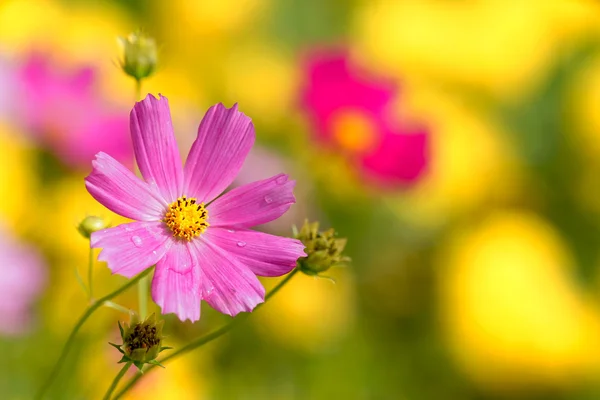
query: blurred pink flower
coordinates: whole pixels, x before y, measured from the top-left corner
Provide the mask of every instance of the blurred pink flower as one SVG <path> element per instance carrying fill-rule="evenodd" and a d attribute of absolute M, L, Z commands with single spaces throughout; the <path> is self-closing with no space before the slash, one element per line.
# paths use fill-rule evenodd
<path fill-rule="evenodd" d="M 6 231 L 0 227 L 0 320 L 0 334 L 9 335 L 17 335 L 26 331 L 31 323 L 31 307 L 38 297 L 46 282 L 46 271 L 44 262 L 38 253 L 31 247 L 19 242 Z"/>
<path fill-rule="evenodd" d="M 46 146 L 68 166 L 77 166 L 88 165 L 98 151 L 108 151 L 125 164 L 132 165 L 132 149 L 128 133 L 127 115 L 111 108 L 94 91 L 95 71 L 91 68 L 82 68 L 70 73 L 56 69 L 47 58 L 37 54 L 30 57 L 17 71 L 17 81 L 14 86 L 16 90 L 16 115 L 20 121 L 42 145 Z"/>
<path fill-rule="evenodd" d="M 305 65 L 307 84 L 302 94 L 302 105 L 312 121 L 318 141 L 345 152 L 369 179 L 385 185 L 407 185 L 415 182 L 425 170 L 427 163 L 427 154 L 428 136 L 425 129 L 405 126 L 398 122 L 398 118 L 393 113 L 392 106 L 398 94 L 395 84 L 380 77 L 374 77 L 361 70 L 359 66 L 352 64 L 345 51 L 325 51 L 312 54 Z"/>
<path fill-rule="evenodd" d="M 165 313 L 176 313 L 180 319 L 195 321 L 200 318 L 200 301 L 205 300 L 216 310 L 233 316 L 242 311 L 252 311 L 256 305 L 264 301 L 265 290 L 256 276 L 278 276 L 288 273 L 295 267 L 297 259 L 305 255 L 301 241 L 253 231 L 248 228 L 279 218 L 295 201 L 293 193 L 294 181 L 289 181 L 287 175 L 281 174 L 236 188 L 217 198 L 234 180 L 254 142 L 255 136 L 252 121 L 234 106 L 230 110 L 219 104 L 209 108 L 198 129 L 198 134 L 183 169 L 174 135 L 168 101 L 165 97 L 148 95 L 143 101 L 136 103 L 130 115 L 131 132 L 135 156 L 145 182 L 104 152 L 97 154 L 92 173 L 85 179 L 87 189 L 94 198 L 111 210 L 123 216 L 138 221 L 92 233 L 91 244 L 93 248 L 103 248 L 98 259 L 106 261 L 113 273 L 131 277 L 156 264 L 152 287 L 152 297 Z"/>

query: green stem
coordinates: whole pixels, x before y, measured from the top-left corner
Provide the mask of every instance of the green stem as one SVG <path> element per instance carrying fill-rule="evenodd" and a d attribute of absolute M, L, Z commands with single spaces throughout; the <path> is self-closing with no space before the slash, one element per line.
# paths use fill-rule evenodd
<path fill-rule="evenodd" d="M 89 299 L 92 300 L 93 298 L 93 285 L 92 287 L 93 279 L 94 257 L 94 251 L 92 247 L 90 246 L 89 256 L 88 275 L 88 286 L 89 290 L 88 291 Z"/>
<path fill-rule="evenodd" d="M 233 321 L 210 333 L 195 340 L 160 360 L 158 361 L 162 364 L 172 359 L 176 358 L 196 349 L 207 343 L 208 343 L 226 333 L 238 324 L 248 318 L 250 314 L 246 313 L 233 320 Z M 265 304 L 272 297 L 284 286 L 285 286 L 300 269 L 296 268 L 274 287 L 265 297 L 265 301 L 257 306 L 254 310 L 255 311 Z M 121 398 L 128 390 L 132 388 L 139 379 L 144 375 L 140 372 L 128 381 L 121 391 L 117 393 L 114 400 Z M 150 363 L 143 373 L 151 370 L 157 366 Z"/>
<path fill-rule="evenodd" d="M 111 385 L 103 398 L 103 400 L 110 400 L 111 396 L 118 384 L 121 379 L 125 374 L 129 368 L 132 364 L 132 361 L 128 361 L 119 372 L 117 375 L 114 379 Z"/>
<path fill-rule="evenodd" d="M 139 281 L 138 286 L 139 313 L 142 321 L 146 318 L 147 314 L 149 290 L 149 278 L 145 277 Z"/>
<path fill-rule="evenodd" d="M 89 290 L 87 286 L 86 286 L 80 273 L 79 270 L 78 266 L 75 266 L 74 271 L 76 279 L 79 284 L 87 295 L 89 300 L 91 298 Z"/>
<path fill-rule="evenodd" d="M 151 272 L 152 268 L 149 268 L 134 278 L 128 281 L 125 285 L 103 297 L 89 306 L 82 316 L 79 319 L 69 336 L 53 369 L 50 375 L 38 392 L 35 398 L 38 399 L 42 399 L 45 393 L 51 385 L 61 368 L 71 348 L 74 343 L 74 339 L 79 330 L 88 318 L 100 307 L 107 301 L 117 296 L 128 289 Z"/>
<path fill-rule="evenodd" d="M 135 91 L 135 100 L 136 102 L 140 100 L 142 89 L 142 80 L 140 79 L 136 79 L 135 82 L 136 82 Z"/>
<path fill-rule="evenodd" d="M 126 314 L 129 314 L 130 310 L 130 309 L 127 308 L 111 301 L 105 301 L 104 304 L 104 306 L 108 307 Z"/>

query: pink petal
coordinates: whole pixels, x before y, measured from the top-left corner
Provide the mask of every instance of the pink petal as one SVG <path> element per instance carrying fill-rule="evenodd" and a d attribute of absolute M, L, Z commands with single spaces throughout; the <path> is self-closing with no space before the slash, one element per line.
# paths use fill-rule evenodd
<path fill-rule="evenodd" d="M 217 104 L 209 109 L 200 124 L 197 137 L 189 153 L 185 166 L 185 191 L 186 195 L 197 198 L 198 202 L 206 202 L 212 200 L 226 189 L 234 180 L 254 142 L 255 137 L 254 128 L 250 118 L 238 111 L 236 103 L 232 108 L 228 109 L 221 104 Z"/>
<path fill-rule="evenodd" d="M 92 173 L 85 178 L 86 187 L 90 194 L 99 202 L 116 213 L 128 218 L 143 221 L 154 221 L 162 218 L 167 205 L 152 187 L 138 178 L 130 171 L 112 157 L 100 151 L 92 163 L 93 167 Z"/>
<path fill-rule="evenodd" d="M 190 242 L 196 247 L 196 255 L 202 271 L 201 284 L 203 299 L 219 312 L 233 316 L 243 311 L 251 312 L 259 303 L 264 302 L 265 290 L 253 272 L 236 258 L 209 241 L 210 240 L 203 239 Z"/>
<path fill-rule="evenodd" d="M 315 131 L 321 139 L 331 140 L 332 132 L 330 124 L 332 115 L 341 110 L 358 110 L 377 119 L 382 119 L 391 102 L 398 92 L 396 85 L 392 80 L 370 74 L 351 60 L 348 50 L 326 48 L 310 52 L 305 59 L 304 72 L 307 83 L 302 94 L 302 104 L 315 126 Z"/>
<path fill-rule="evenodd" d="M 146 98 L 135 105 L 130 115 L 130 125 L 135 156 L 142 175 L 147 182 L 156 184 L 163 197 L 170 203 L 182 195 L 183 172 L 179 153 L 175 139 L 167 97 L 160 96 L 157 100 L 153 95 L 149 94 Z"/>
<path fill-rule="evenodd" d="M 154 221 L 150 222 L 134 222 L 94 232 L 91 237 L 91 248 L 103 248 L 98 257 L 98 260 L 107 262 L 110 270 L 114 273 L 130 278 L 136 275 L 159 261 L 171 246 L 172 242 L 170 232 L 162 221 Z"/>
<path fill-rule="evenodd" d="M 428 163 L 428 133 L 424 130 L 417 131 L 419 132 L 398 134 L 391 132 L 385 134 L 380 145 L 373 153 L 365 156 L 362 160 L 362 166 L 366 175 L 374 181 L 383 185 L 409 185 L 417 182 L 422 175 L 426 172 Z"/>
<path fill-rule="evenodd" d="M 299 240 L 276 236 L 260 232 L 248 230 L 230 230 L 212 227 L 203 234 L 205 238 L 237 258 L 256 275 L 272 277 L 287 274 L 295 267 L 298 258 L 306 256 L 304 251 L 305 247 Z"/>
<path fill-rule="evenodd" d="M 173 244 L 165 256 L 157 263 L 152 285 L 152 296 L 154 300 L 161 308 L 163 313 L 175 313 L 182 322 L 188 319 L 193 322 L 199 320 L 200 316 L 201 287 L 200 282 L 200 268 L 195 259 L 195 249 L 187 242 L 174 240 Z"/>
<path fill-rule="evenodd" d="M 286 212 L 295 201 L 293 193 L 294 181 L 289 181 L 287 174 L 280 174 L 273 177 L 241 186 L 230 191 L 217 199 L 207 207 L 210 225 L 214 227 L 223 226 L 247 228 L 274 220 Z"/>

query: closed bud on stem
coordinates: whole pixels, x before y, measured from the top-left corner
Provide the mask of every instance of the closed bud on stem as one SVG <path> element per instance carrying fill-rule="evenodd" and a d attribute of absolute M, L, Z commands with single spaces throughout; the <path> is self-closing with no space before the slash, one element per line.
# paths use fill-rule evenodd
<path fill-rule="evenodd" d="M 325 231 L 319 231 L 319 222 L 311 222 L 306 221 L 300 230 L 294 229 L 294 236 L 302 242 L 305 246 L 305 252 L 308 256 L 299 259 L 298 264 L 301 271 L 308 275 L 317 275 L 328 270 L 332 267 L 342 265 L 351 260 L 342 254 L 348 239 L 342 238 L 338 238 L 335 230 L 331 228 Z"/>
<path fill-rule="evenodd" d="M 157 63 L 157 48 L 155 40 L 140 31 L 137 31 L 125 37 L 119 37 L 118 40 L 122 48 L 123 55 L 120 64 L 123 71 L 128 75 L 133 77 L 138 81 L 150 76 L 155 71 Z"/>
<path fill-rule="evenodd" d="M 121 345 L 110 343 L 109 344 L 116 348 L 123 356 L 119 363 L 132 362 L 137 368 L 141 370 L 144 364 L 148 363 L 163 367 L 156 359 L 159 353 L 171 347 L 162 347 L 162 330 L 164 323 L 163 319 L 157 322 L 154 313 L 140 323 L 138 314 L 132 312 L 130 323 L 119 323 L 119 327 L 123 344 Z"/>
<path fill-rule="evenodd" d="M 81 235 L 88 239 L 90 238 L 92 233 L 106 228 L 109 226 L 109 223 L 102 218 L 97 216 L 88 216 L 81 221 L 77 227 L 77 228 Z"/>

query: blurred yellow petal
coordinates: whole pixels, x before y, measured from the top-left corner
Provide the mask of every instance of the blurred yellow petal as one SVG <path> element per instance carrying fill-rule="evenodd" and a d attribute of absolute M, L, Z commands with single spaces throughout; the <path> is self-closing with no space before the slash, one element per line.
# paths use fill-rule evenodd
<path fill-rule="evenodd" d="M 158 398 L 168 400 L 200 400 L 209 398 L 209 383 L 203 379 L 204 374 L 197 373 L 198 363 L 192 361 L 193 357 L 187 356 L 168 363 L 165 368 L 155 368 L 144 377 L 124 398 L 126 400 L 145 400 L 149 398 Z"/>
<path fill-rule="evenodd" d="M 0 217 L 18 231 L 22 232 L 30 227 L 41 215 L 37 207 L 30 207 L 40 195 L 35 191 L 36 187 L 33 155 L 27 144 L 18 139 L 23 135 L 13 128 L 6 125 L 0 124 Z"/>
<path fill-rule="evenodd" d="M 160 6 L 158 12 L 164 16 L 162 20 L 166 23 L 166 28 L 170 34 L 179 39 L 186 38 L 190 39 L 190 35 L 209 36 L 217 36 L 236 31 L 250 24 L 263 10 L 267 0 L 223 0 L 219 1 L 207 0 L 198 0 L 194 1 L 184 0 L 175 0 L 168 2 L 157 2 Z M 201 46 L 195 50 L 201 51 Z"/>
<path fill-rule="evenodd" d="M 275 340 L 282 345 L 306 351 L 319 351 L 334 343 L 349 329 L 354 316 L 354 291 L 351 277 L 345 269 L 341 269 L 327 271 L 335 277 L 337 285 L 326 279 L 311 277 L 299 273 L 262 309 L 257 314 L 257 325 L 262 333 L 267 337 Z M 275 285 L 270 280 L 264 285 L 268 288 Z"/>
<path fill-rule="evenodd" d="M 482 112 L 456 98 L 422 85 L 418 85 L 413 89 L 409 89 L 404 99 L 402 106 L 410 110 L 410 114 L 418 116 L 430 130 L 430 165 L 422 180 L 415 188 L 390 202 L 391 207 L 405 219 L 423 227 L 434 227 L 450 220 L 454 217 L 488 203 L 492 197 L 507 195 L 512 189 L 514 180 L 518 178 L 514 155 L 505 134 Z"/>
<path fill-rule="evenodd" d="M 534 214 L 506 211 L 493 214 L 479 225 L 466 230 L 447 244 L 446 250 L 439 258 L 440 307 L 450 346 L 459 364 L 473 379 L 489 388 L 495 388 L 535 384 L 553 387 L 566 386 L 593 374 L 600 365 L 600 352 L 596 345 L 600 337 L 600 322 L 597 310 L 592 307 L 571 277 L 573 261 L 567 247 L 553 227 Z"/>
<path fill-rule="evenodd" d="M 101 5 L 91 2 L 66 7 L 55 1 L 35 0 L 7 0 L 0 5 L 0 36 L 4 51 L 13 54 L 17 54 L 23 51 L 40 50 L 51 50 L 57 60 L 65 62 L 66 58 L 79 62 L 92 62 L 97 63 L 104 67 L 112 68 L 111 55 L 116 54 L 116 37 L 127 32 L 126 28 L 129 24 L 124 15 L 118 8 L 107 3 Z"/>
<path fill-rule="evenodd" d="M 294 60 L 291 56 L 271 45 L 254 43 L 237 49 L 225 63 L 225 80 L 226 90 L 231 102 L 239 102 L 242 109 L 254 119 L 263 120 L 270 122 L 277 121 L 283 117 L 288 116 L 296 100 L 298 85 L 298 72 L 293 64 Z"/>
<path fill-rule="evenodd" d="M 428 0 L 413 0 L 401 1 L 381 0 L 369 4 L 357 19 L 356 37 L 361 53 L 398 75 L 409 74 L 427 74 L 460 83 L 475 85 L 499 95 L 512 96 L 526 93 L 545 78 L 548 67 L 557 58 L 563 44 L 598 29 L 599 6 L 593 2 L 564 0 L 539 0 L 506 2 L 502 0 L 447 2 Z"/>

